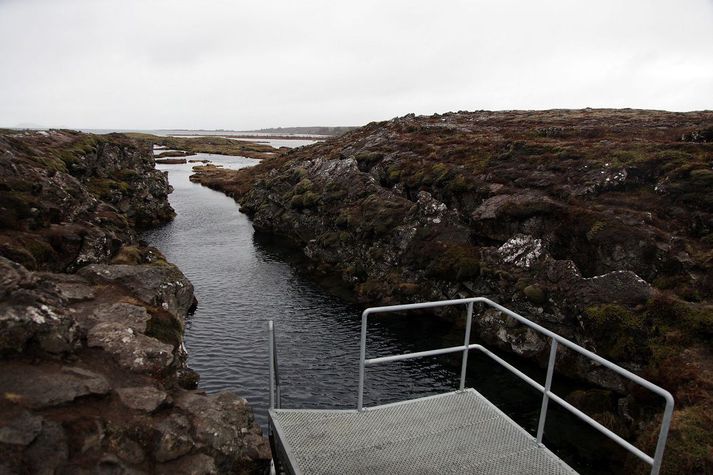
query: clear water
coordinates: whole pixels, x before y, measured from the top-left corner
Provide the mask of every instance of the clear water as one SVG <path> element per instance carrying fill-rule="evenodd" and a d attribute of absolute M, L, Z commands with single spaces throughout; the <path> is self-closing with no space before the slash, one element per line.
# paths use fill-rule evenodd
<path fill-rule="evenodd" d="M 174 190 L 169 199 L 177 214 L 174 221 L 145 235 L 144 239 L 161 249 L 192 281 L 199 304 L 195 313 L 188 318 L 185 340 L 189 355 L 188 365 L 201 374 L 200 388 L 209 392 L 231 390 L 247 398 L 254 409 L 257 421 L 264 426 L 269 399 L 268 382 L 267 320 L 275 320 L 283 407 L 306 408 L 352 408 L 356 406 L 361 307 L 342 297 L 338 283 L 317 282 L 303 271 L 302 256 L 277 239 L 256 234 L 250 222 L 230 197 L 188 181 L 193 164 L 156 166 L 167 171 Z M 451 355 L 389 364 L 368 368 L 365 389 L 365 405 L 375 405 L 457 389 L 460 372 L 460 356 Z M 437 318 L 391 315 L 372 318 L 369 325 L 367 357 L 416 351 L 461 344 L 462 332 L 454 323 Z M 516 378 L 476 353 L 470 355 L 467 385 L 477 389 L 532 433 L 536 428 L 541 396 Z M 611 473 L 614 469 L 598 454 L 595 460 L 578 457 L 575 449 L 584 447 L 585 453 L 617 450 L 585 427 L 555 409 L 548 418 L 546 441 L 549 447 L 580 471 L 591 473 Z M 255 159 L 199 154 L 191 159 L 208 159 L 231 169 L 255 165 Z M 534 377 L 543 382 L 545 373 L 538 368 L 524 367 Z"/>

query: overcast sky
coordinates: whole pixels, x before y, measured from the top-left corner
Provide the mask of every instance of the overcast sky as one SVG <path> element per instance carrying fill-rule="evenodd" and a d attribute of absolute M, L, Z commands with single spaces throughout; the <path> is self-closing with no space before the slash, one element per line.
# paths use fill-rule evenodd
<path fill-rule="evenodd" d="M 455 110 L 625 107 L 685 110 L 713 109 L 713 0 L 481 1 L 408 1 L 396 0 L 322 1 L 0 0 L 0 126 L 31 124 L 80 128 L 214 128 L 247 129 L 275 126 L 356 125 L 410 113 L 425 114 Z"/>

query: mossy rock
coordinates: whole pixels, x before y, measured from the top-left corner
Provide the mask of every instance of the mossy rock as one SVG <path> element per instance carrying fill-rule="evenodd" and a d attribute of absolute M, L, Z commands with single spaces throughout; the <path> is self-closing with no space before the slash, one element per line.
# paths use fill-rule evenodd
<path fill-rule="evenodd" d="M 540 287 L 536 285 L 528 285 L 523 289 L 523 293 L 530 302 L 536 305 L 541 305 L 545 304 L 547 300 L 545 291 Z"/>
<path fill-rule="evenodd" d="M 587 307 L 584 312 L 585 316 L 584 324 L 595 343 L 598 351 L 607 357 L 616 361 L 631 361 L 646 362 L 651 355 L 650 343 L 652 327 L 647 324 L 646 316 L 640 313 L 636 313 L 620 305 L 612 304 Z"/>
<path fill-rule="evenodd" d="M 145 335 L 155 338 L 161 342 L 176 346 L 181 344 L 183 340 L 183 328 L 181 322 L 171 314 L 160 309 L 151 308 L 149 311 L 151 318 L 147 323 Z"/>
<path fill-rule="evenodd" d="M 296 194 L 303 194 L 309 191 L 312 191 L 314 187 L 312 181 L 307 178 L 304 178 L 296 185 L 294 190 Z"/>
<path fill-rule="evenodd" d="M 699 405 L 685 408 L 675 411 L 667 443 L 666 451 L 663 461 L 662 473 L 674 475 L 681 475 L 713 473 L 713 452 L 710 447 L 713 440 L 713 404 L 709 402 Z M 645 443 L 652 448 L 655 447 L 655 441 L 653 437 Z M 656 430 L 650 430 L 650 434 L 658 434 Z"/>

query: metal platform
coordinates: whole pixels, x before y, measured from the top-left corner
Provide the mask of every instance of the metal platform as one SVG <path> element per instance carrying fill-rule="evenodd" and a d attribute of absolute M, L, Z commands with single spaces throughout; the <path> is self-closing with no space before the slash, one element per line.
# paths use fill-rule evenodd
<path fill-rule="evenodd" d="M 349 410 L 311 410 L 273 409 L 269 413 L 277 450 L 281 452 L 286 472 L 298 474 L 422 474 L 467 473 L 512 475 L 521 474 L 572 474 L 576 473 L 555 455 L 472 388 L 435 396 L 369 408 L 361 412 Z"/>
<path fill-rule="evenodd" d="M 649 465 L 651 475 L 657 475 L 660 470 L 674 405 L 673 397 L 669 392 L 567 339 L 484 297 L 369 308 L 362 312 L 357 401 L 356 410 L 324 410 L 282 409 L 280 384 L 273 321 L 268 322 L 270 386 L 269 429 L 275 463 L 292 474 L 407 474 L 458 473 L 497 474 L 570 474 L 577 473 L 542 445 L 550 400 L 556 403 Z M 665 402 L 655 453 L 651 456 L 586 414 L 552 391 L 552 383 L 559 345 L 662 397 Z M 366 358 L 367 321 L 370 314 L 388 313 L 430 309 L 450 306 L 466 306 L 466 321 L 463 345 L 402 354 Z M 451 353 L 462 353 L 459 391 L 394 404 L 371 407 L 364 407 L 364 385 L 367 367 L 388 363 Z M 491 307 L 550 340 L 550 352 L 544 384 L 536 381 L 482 345 L 469 343 L 475 304 Z M 535 438 L 529 434 L 475 390 L 465 388 L 466 375 L 469 351 L 479 351 L 543 394 Z"/>

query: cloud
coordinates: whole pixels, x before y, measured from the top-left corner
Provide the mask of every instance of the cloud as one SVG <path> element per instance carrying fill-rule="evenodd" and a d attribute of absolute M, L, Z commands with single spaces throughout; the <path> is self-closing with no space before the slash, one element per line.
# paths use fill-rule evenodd
<path fill-rule="evenodd" d="M 430 113 L 450 110 L 579 107 L 638 107 L 683 110 L 713 109 L 713 2 L 701 0 L 572 2 L 568 0 L 531 2 L 500 1 L 390 2 L 276 1 L 0 0 L 0 126 L 29 122 L 57 126 L 109 128 L 251 128 L 272 126 L 361 124 L 411 112 Z"/>

